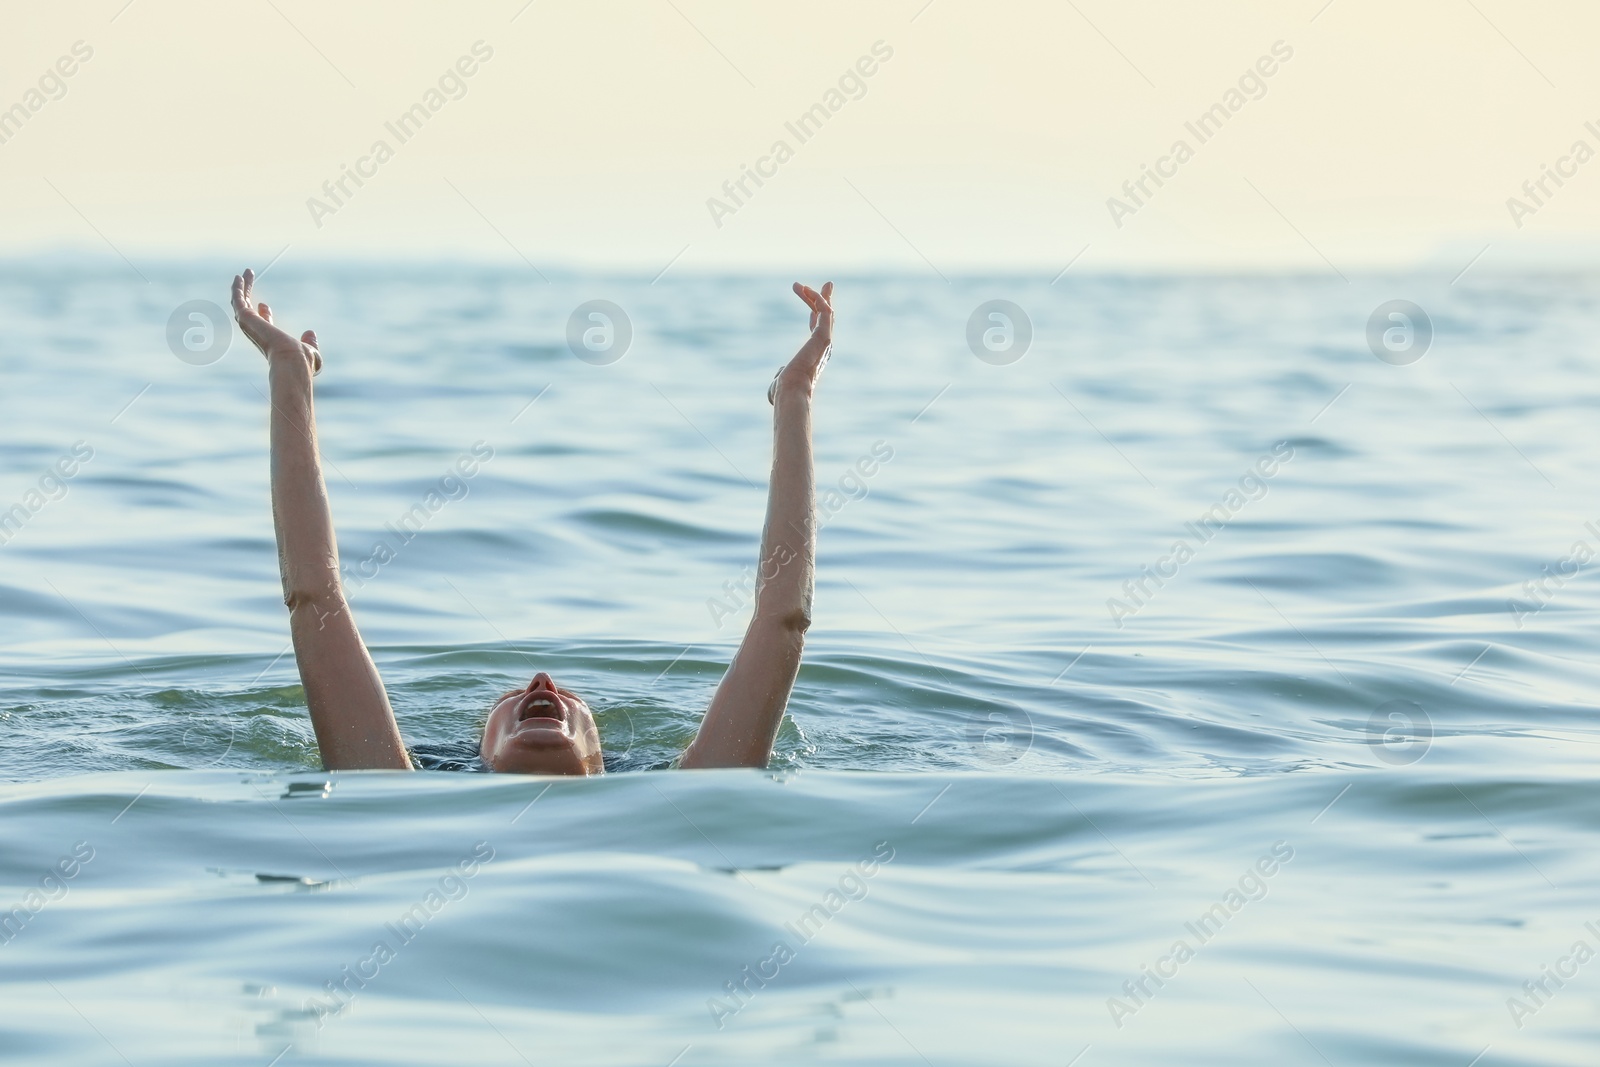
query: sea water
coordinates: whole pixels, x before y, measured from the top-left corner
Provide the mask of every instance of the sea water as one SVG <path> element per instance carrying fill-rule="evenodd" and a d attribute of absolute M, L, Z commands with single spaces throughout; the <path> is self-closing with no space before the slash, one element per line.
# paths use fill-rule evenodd
<path fill-rule="evenodd" d="M 48 259 L 0 267 L 0 608 L 0 1056 L 18 1064 L 858 1063 L 1591 1065 L 1600 1046 L 1600 759 L 1594 713 L 1600 694 L 1600 434 L 1592 325 L 1600 278 L 1578 275 L 1144 277 L 867 275 L 838 277 L 838 342 L 814 405 L 820 532 L 815 612 L 804 665 L 768 771 L 618 772 L 586 782 L 457 773 L 323 773 L 302 703 L 278 581 L 268 491 L 265 363 L 197 300 L 225 306 L 233 265 Z M 410 744 L 444 765 L 470 750 L 492 698 L 542 669 L 587 698 L 618 768 L 657 765 L 688 742 L 748 619 L 771 452 L 767 382 L 804 337 L 804 311 L 783 276 L 575 276 L 488 265 L 298 265 L 286 259 L 259 283 L 280 324 L 319 332 L 327 365 L 317 384 L 318 427 L 350 598 Z"/>

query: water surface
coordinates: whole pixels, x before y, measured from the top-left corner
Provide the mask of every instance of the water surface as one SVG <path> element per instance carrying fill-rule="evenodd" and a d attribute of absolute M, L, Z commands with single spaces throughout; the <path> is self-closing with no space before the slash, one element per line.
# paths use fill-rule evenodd
<path fill-rule="evenodd" d="M 807 658 L 770 772 L 612 775 L 597 781 L 321 773 L 288 645 L 268 508 L 264 363 L 241 337 L 208 366 L 175 359 L 163 335 L 172 309 L 193 298 L 224 302 L 233 264 L 145 267 L 48 260 L 0 268 L 0 510 L 24 502 L 29 517 L 0 549 L 1 778 L 0 907 L 43 902 L 0 947 L 0 1050 L 19 1063 L 520 1062 L 1217 1063 L 1589 1064 L 1600 1033 L 1599 963 L 1571 963 L 1577 940 L 1597 949 L 1595 591 L 1585 562 L 1600 546 L 1590 275 L 1370 278 L 840 278 L 838 349 L 818 391 L 817 464 L 826 515 Z M 438 752 L 469 745 L 492 697 L 542 668 L 589 699 L 621 766 L 649 766 L 686 744 L 749 616 L 741 586 L 757 552 L 771 440 L 765 384 L 801 339 L 803 319 L 783 277 L 551 277 L 487 266 L 313 267 L 282 263 L 261 284 L 282 322 L 317 329 L 329 363 L 317 386 L 322 448 L 353 603 L 410 743 Z M 1426 308 L 1435 337 L 1420 362 L 1394 367 L 1368 350 L 1367 317 L 1396 297 Z M 593 298 L 625 308 L 634 338 L 619 362 L 592 366 L 567 349 L 567 316 Z M 991 298 L 1023 306 L 1034 338 L 1019 362 L 993 366 L 968 349 L 967 316 Z M 75 446 L 93 454 L 64 482 L 40 481 Z M 427 521 L 405 540 L 392 529 L 421 504 Z"/>

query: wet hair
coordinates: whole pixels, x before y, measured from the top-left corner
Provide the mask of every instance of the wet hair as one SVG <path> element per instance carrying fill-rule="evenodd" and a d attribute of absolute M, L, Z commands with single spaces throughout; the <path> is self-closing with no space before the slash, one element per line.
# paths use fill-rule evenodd
<path fill-rule="evenodd" d="M 421 770 L 478 773 L 493 773 L 493 769 L 482 756 L 482 742 L 489 716 L 499 703 L 523 691 L 519 688 L 505 692 L 496 698 L 482 716 L 474 731 L 477 740 L 432 742 L 409 746 L 407 750 L 415 767 Z"/>
<path fill-rule="evenodd" d="M 419 770 L 474 773 L 495 773 L 479 753 L 477 743 L 471 741 L 421 743 L 407 748 L 413 764 Z M 617 755 L 601 750 L 606 773 L 671 769 L 675 761 L 671 759 L 664 760 L 626 754 Z"/>
<path fill-rule="evenodd" d="M 421 770 L 453 771 L 476 773 L 492 773 L 492 769 L 482 757 L 480 751 L 481 742 L 461 741 L 427 743 L 410 746 L 408 752 L 414 766 Z"/>

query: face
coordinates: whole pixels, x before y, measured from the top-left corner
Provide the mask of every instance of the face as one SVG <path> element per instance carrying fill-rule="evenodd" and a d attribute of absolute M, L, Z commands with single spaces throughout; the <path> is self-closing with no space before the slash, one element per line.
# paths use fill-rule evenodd
<path fill-rule="evenodd" d="M 603 773 L 604 769 L 597 728 L 587 705 L 573 693 L 556 687 L 547 673 L 537 673 L 527 687 L 502 697 L 491 711 L 484 730 L 480 751 L 486 763 L 496 772 L 581 775 Z"/>

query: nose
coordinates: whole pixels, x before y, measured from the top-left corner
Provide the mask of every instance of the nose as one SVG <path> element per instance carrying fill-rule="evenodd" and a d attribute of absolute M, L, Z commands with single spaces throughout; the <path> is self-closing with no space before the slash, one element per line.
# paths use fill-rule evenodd
<path fill-rule="evenodd" d="M 530 683 L 529 690 L 534 691 L 538 690 L 555 691 L 555 687 L 553 681 L 548 673 L 542 672 L 538 672 L 534 677 Z"/>

